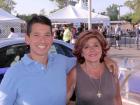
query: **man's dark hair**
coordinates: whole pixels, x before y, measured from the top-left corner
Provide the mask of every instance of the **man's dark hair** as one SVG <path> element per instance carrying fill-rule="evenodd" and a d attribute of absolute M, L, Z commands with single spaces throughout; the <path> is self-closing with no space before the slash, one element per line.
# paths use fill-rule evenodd
<path fill-rule="evenodd" d="M 14 32 L 14 28 L 12 26 L 10 29 L 11 32 Z"/>
<path fill-rule="evenodd" d="M 27 35 L 31 35 L 30 34 L 32 30 L 32 25 L 36 23 L 38 23 L 50 26 L 51 30 L 52 33 L 52 24 L 50 19 L 42 15 L 35 15 L 31 18 L 32 19 L 28 21 L 27 26 Z"/>

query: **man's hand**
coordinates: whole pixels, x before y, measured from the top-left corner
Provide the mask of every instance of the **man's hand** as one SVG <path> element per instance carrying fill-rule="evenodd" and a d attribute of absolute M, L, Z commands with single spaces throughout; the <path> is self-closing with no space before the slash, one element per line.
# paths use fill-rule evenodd
<path fill-rule="evenodd" d="M 119 69 L 117 63 L 109 57 L 106 56 L 104 59 L 105 63 L 108 68 L 110 72 L 112 72 L 114 76 L 118 77 L 118 73 Z"/>

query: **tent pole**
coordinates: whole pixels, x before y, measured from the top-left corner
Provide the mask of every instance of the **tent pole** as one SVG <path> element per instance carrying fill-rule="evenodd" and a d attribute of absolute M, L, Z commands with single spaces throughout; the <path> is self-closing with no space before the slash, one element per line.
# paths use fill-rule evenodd
<path fill-rule="evenodd" d="M 88 29 L 91 29 L 91 0 L 88 0 L 88 10 L 89 14 L 88 19 Z"/>

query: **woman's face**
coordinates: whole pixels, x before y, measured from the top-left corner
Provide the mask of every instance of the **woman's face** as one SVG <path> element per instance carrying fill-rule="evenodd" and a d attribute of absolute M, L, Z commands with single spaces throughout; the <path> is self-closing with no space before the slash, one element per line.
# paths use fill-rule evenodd
<path fill-rule="evenodd" d="M 85 59 L 85 61 L 94 62 L 99 62 L 102 55 L 102 48 L 100 43 L 96 38 L 92 38 L 88 40 L 83 47 L 82 51 L 82 55 Z"/>

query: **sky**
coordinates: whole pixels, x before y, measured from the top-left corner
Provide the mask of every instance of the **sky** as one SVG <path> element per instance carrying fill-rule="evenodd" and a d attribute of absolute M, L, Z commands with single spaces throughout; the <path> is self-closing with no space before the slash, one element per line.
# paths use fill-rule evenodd
<path fill-rule="evenodd" d="M 26 15 L 35 13 L 39 14 L 40 10 L 43 9 L 45 10 L 46 14 L 49 14 L 49 12 L 55 9 L 57 9 L 57 7 L 56 3 L 52 2 L 49 0 L 12 0 L 15 1 L 17 3 L 13 12 L 12 13 L 16 15 L 17 13 L 20 14 L 26 14 Z M 92 8 L 94 8 L 96 13 L 100 13 L 106 10 L 106 8 L 114 3 L 114 4 L 123 5 L 125 1 L 126 0 L 91 0 L 92 2 Z M 121 7 L 120 10 L 120 14 L 123 15 L 130 12 L 130 10 L 126 7 Z"/>

